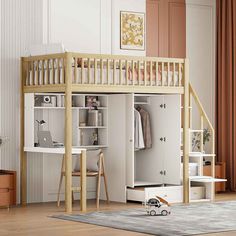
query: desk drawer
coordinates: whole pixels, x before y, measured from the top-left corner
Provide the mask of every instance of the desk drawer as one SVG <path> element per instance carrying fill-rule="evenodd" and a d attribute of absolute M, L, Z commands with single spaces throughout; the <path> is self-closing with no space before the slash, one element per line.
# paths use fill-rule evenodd
<path fill-rule="evenodd" d="M 0 189 L 13 189 L 14 187 L 14 175 L 8 174 L 0 174 Z"/>
<path fill-rule="evenodd" d="M 0 189 L 0 204 L 1 208 L 3 206 L 9 206 L 11 201 L 11 190 L 7 189 Z"/>

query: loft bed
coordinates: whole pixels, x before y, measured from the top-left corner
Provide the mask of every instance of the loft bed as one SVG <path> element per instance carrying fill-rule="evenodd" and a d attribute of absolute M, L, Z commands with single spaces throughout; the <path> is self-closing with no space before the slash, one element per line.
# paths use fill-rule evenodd
<path fill-rule="evenodd" d="M 72 115 L 72 93 L 137 93 L 170 94 L 183 94 L 183 108 L 183 202 L 189 203 L 189 175 L 188 171 L 189 165 L 189 132 L 191 111 L 189 113 L 190 97 L 190 91 L 197 102 L 201 117 L 210 124 L 209 120 L 206 115 L 200 103 L 198 98 L 189 84 L 189 64 L 188 59 L 145 57 L 109 55 L 85 54 L 69 52 L 56 54 L 24 57 L 21 58 L 21 157 L 21 202 L 26 204 L 26 166 L 24 146 L 24 93 L 65 93 L 65 133 L 65 137 L 66 183 L 66 191 L 65 195 L 66 201 L 65 207 L 67 212 L 72 212 L 71 189 L 71 166 L 72 160 L 71 156 L 72 150 Z M 86 203 L 81 203 L 85 206 L 82 210 L 86 211 Z M 212 173 L 214 177 L 214 167 Z M 203 136 L 200 141 L 203 142 Z M 214 154 L 214 145 L 212 151 Z"/>

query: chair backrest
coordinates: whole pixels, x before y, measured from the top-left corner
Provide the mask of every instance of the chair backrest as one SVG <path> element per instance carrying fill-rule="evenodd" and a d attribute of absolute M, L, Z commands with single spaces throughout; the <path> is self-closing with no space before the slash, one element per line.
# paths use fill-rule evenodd
<path fill-rule="evenodd" d="M 95 149 L 91 150 L 87 150 L 87 156 L 86 160 L 87 170 L 90 171 L 98 171 L 100 166 L 99 166 L 101 162 L 101 159 L 104 158 L 104 155 L 101 149 Z M 74 171 L 80 171 L 80 156 L 79 154 L 75 164 Z"/>

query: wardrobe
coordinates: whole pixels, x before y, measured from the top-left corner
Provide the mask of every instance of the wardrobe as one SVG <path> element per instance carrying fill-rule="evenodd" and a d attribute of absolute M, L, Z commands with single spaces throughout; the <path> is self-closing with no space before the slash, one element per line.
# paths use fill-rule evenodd
<path fill-rule="evenodd" d="M 108 146 L 105 150 L 105 159 L 108 178 L 109 191 L 110 197 L 112 201 L 126 202 L 128 200 L 139 200 L 137 199 L 129 199 L 127 193 L 132 190 L 148 188 L 148 190 L 155 189 L 158 191 L 169 186 L 181 186 L 181 106 L 180 95 L 170 94 L 166 95 L 156 94 L 115 94 L 109 95 L 108 102 Z M 135 150 L 134 145 L 134 111 L 137 107 L 142 108 L 149 113 L 150 120 L 152 144 L 151 148 Z M 142 195 L 141 199 L 145 200 Z"/>

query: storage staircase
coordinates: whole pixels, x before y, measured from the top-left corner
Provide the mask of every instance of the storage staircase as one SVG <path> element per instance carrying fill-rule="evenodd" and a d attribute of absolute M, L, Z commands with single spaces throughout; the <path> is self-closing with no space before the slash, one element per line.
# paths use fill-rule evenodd
<path fill-rule="evenodd" d="M 205 191 L 201 200 L 204 201 L 214 200 L 215 186 L 215 182 L 223 182 L 227 180 L 223 179 L 216 179 L 215 176 L 215 132 L 213 126 L 210 121 L 200 101 L 200 100 L 190 83 L 189 86 L 189 143 L 189 171 L 191 163 L 196 163 L 198 168 L 197 175 L 191 176 L 191 170 L 189 176 L 189 187 L 195 186 L 204 187 Z M 197 129 L 192 129 L 192 125 L 193 101 L 194 101 L 200 116 L 200 128 L 196 130 Z M 204 130 L 206 127 L 210 134 L 210 142 L 209 153 L 205 153 L 204 146 Z M 204 176 L 203 171 L 203 166 L 206 160 L 211 164 L 211 176 Z M 199 150 L 192 150 L 192 142 L 193 134 L 197 134 L 198 138 L 199 138 L 198 147 Z M 189 196 L 189 201 L 194 203 L 193 197 Z"/>

